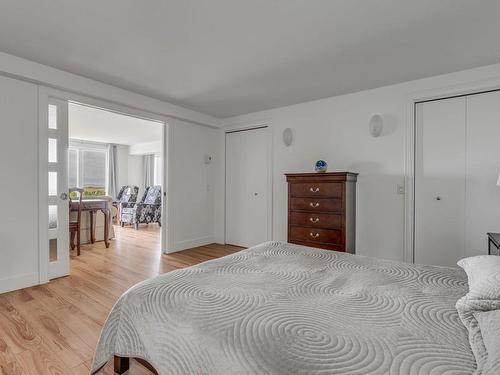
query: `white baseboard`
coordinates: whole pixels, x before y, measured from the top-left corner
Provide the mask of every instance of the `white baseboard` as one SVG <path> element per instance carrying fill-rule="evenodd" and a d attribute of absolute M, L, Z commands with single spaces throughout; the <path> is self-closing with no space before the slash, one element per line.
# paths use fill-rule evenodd
<path fill-rule="evenodd" d="M 206 236 L 208 237 L 204 237 L 196 239 L 181 241 L 174 243 L 172 247 L 167 253 L 172 253 L 188 249 L 195 247 L 206 245 L 214 243 L 214 238 L 211 236 Z"/>
<path fill-rule="evenodd" d="M 39 277 L 38 273 L 33 273 L 31 274 L 25 274 L 8 278 L 0 279 L 0 293 L 4 293 L 20 289 L 25 288 L 39 284 Z"/>

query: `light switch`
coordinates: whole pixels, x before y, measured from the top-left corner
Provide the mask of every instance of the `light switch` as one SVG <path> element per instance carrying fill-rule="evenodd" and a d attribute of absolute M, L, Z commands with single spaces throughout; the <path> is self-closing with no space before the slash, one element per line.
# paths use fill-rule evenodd
<path fill-rule="evenodd" d="M 398 184 L 397 187 L 397 193 L 403 195 L 405 194 L 405 188 L 404 184 Z"/>

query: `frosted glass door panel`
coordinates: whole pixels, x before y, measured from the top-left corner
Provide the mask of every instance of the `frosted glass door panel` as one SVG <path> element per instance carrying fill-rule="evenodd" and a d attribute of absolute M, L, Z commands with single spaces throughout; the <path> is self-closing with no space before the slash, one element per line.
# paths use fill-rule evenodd
<path fill-rule="evenodd" d="M 47 153 L 46 157 L 47 163 L 47 179 L 48 195 L 47 216 L 48 220 L 47 225 L 47 250 L 49 264 L 48 275 L 50 279 L 63 276 L 69 274 L 69 237 L 68 228 L 69 222 L 68 181 L 67 165 L 68 163 L 68 155 L 67 151 L 68 143 L 68 115 L 67 102 L 59 99 L 49 98 L 47 125 Z"/>

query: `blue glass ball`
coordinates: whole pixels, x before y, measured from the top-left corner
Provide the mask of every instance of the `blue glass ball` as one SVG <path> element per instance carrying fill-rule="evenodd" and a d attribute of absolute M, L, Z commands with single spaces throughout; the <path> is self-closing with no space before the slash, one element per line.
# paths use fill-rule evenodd
<path fill-rule="evenodd" d="M 328 165 L 326 161 L 322 160 L 318 160 L 315 164 L 315 171 L 319 173 L 323 173 L 327 171 L 327 169 Z"/>

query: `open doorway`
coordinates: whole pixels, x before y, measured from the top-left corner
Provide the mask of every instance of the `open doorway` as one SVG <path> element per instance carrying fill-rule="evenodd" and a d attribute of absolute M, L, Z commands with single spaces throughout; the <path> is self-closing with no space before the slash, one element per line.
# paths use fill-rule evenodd
<path fill-rule="evenodd" d="M 169 176 L 171 158 L 167 156 L 171 151 L 170 142 L 171 125 L 165 116 L 118 104 L 45 87 L 39 87 L 39 172 L 38 176 L 39 192 L 39 282 L 44 283 L 56 278 L 68 275 L 75 270 L 75 264 L 83 265 L 88 260 L 77 255 L 76 234 L 72 234 L 70 217 L 74 217 L 73 206 L 80 207 L 90 205 L 94 214 L 82 213 L 80 235 L 81 254 L 94 259 L 100 252 L 100 263 L 110 261 L 123 262 L 118 258 L 124 251 L 130 253 L 135 261 L 146 252 L 155 259 L 161 259 L 161 252 L 167 252 L 170 246 L 171 237 L 167 230 L 171 222 L 169 218 L 171 208 L 166 201 L 171 193 Z M 145 222 L 141 218 L 136 224 L 133 218 L 126 222 L 118 212 L 120 208 L 119 193 L 123 185 L 137 186 L 137 196 L 135 202 L 129 201 L 129 216 L 145 195 L 146 186 L 157 186 L 160 191 L 160 208 L 154 211 L 161 217 Z M 116 160 L 126 155 L 126 167 L 110 168 L 110 154 Z M 149 156 L 148 181 L 143 173 L 145 156 Z M 79 195 L 68 191 L 73 187 L 82 190 L 82 205 L 79 201 Z M 154 204 L 156 200 L 146 197 L 143 203 Z M 146 137 L 149 132 L 144 129 L 154 126 L 153 135 Z M 72 236 L 75 249 L 70 251 L 70 240 Z M 134 164 L 141 172 L 133 173 Z M 114 178 L 109 176 L 114 169 Z M 75 113 L 80 110 L 80 117 Z M 122 228 L 119 221 L 124 221 Z"/>
<path fill-rule="evenodd" d="M 68 102 L 68 186 L 70 193 L 70 226 L 76 222 L 78 227 L 77 231 L 70 232 L 70 244 L 73 255 L 77 256 L 83 251 L 92 251 L 93 246 L 112 245 L 118 240 L 122 246 L 125 241 L 133 245 L 140 242 L 161 252 L 161 219 L 162 215 L 164 155 L 163 134 L 163 123 L 74 102 Z"/>

